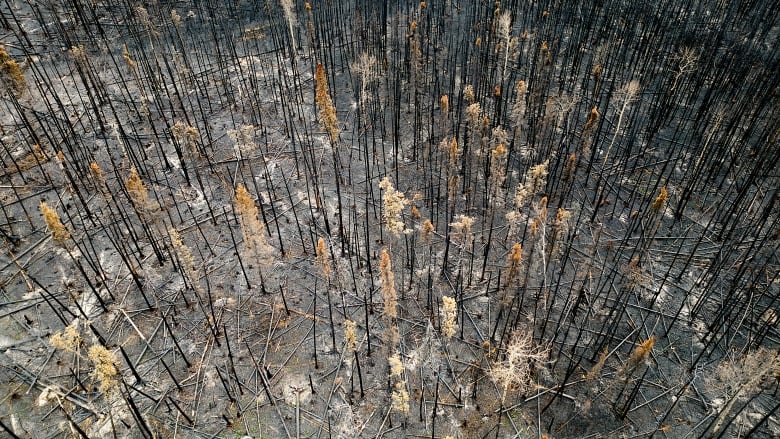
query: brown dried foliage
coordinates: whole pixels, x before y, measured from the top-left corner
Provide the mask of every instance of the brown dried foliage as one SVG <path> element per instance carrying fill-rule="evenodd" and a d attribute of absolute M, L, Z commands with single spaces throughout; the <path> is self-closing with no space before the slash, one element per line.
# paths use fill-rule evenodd
<path fill-rule="evenodd" d="M 74 320 L 71 324 L 66 327 L 63 331 L 55 333 L 49 338 L 49 342 L 53 347 L 68 352 L 79 352 L 82 340 L 78 330 L 78 320 Z"/>
<path fill-rule="evenodd" d="M 585 124 L 584 130 L 587 131 L 593 128 L 598 121 L 600 114 L 597 109 L 597 107 L 593 107 L 590 112 Z"/>
<path fill-rule="evenodd" d="M 179 121 L 174 124 L 171 128 L 171 132 L 176 140 L 180 143 L 184 144 L 190 148 L 192 152 L 197 154 L 196 148 L 199 135 L 198 129 Z"/>
<path fill-rule="evenodd" d="M 0 75 L 4 81 L 8 81 L 16 93 L 21 94 L 26 87 L 26 81 L 24 75 L 18 62 L 11 57 L 7 52 L 4 46 L 0 45 Z"/>
<path fill-rule="evenodd" d="M 326 278 L 329 279 L 331 271 L 331 267 L 330 262 L 328 257 L 328 253 L 324 238 L 320 237 L 317 242 L 316 251 L 316 259 L 319 266 Z"/>
<path fill-rule="evenodd" d="M 588 372 L 585 377 L 586 379 L 590 381 L 599 376 L 599 375 L 605 364 L 609 354 L 608 348 L 604 348 L 602 352 L 600 353 L 598 361 L 594 365 Z"/>
<path fill-rule="evenodd" d="M 397 236 L 404 231 L 405 227 L 402 217 L 402 212 L 404 208 L 409 202 L 403 193 L 395 189 L 389 178 L 385 177 L 380 181 L 379 186 L 384 192 L 383 197 L 383 215 L 386 227 L 389 232 Z"/>
<path fill-rule="evenodd" d="M 520 243 L 515 243 L 512 248 L 508 257 L 508 266 L 507 285 L 510 285 L 513 281 L 517 279 L 521 268 L 522 258 L 522 247 Z"/>
<path fill-rule="evenodd" d="M 422 225 L 421 236 L 424 241 L 430 241 L 431 237 L 431 235 L 435 230 L 435 228 L 430 220 L 431 219 L 426 219 Z"/>
<path fill-rule="evenodd" d="M 390 257 L 386 248 L 381 250 L 379 269 L 382 282 L 382 292 L 384 307 L 384 315 L 389 318 L 395 320 L 397 317 L 397 292 L 396 290 Z"/>
<path fill-rule="evenodd" d="M 132 59 L 130 55 L 126 45 L 123 45 L 123 50 L 122 55 L 124 60 L 126 64 L 130 69 L 134 71 L 137 67 L 137 63 Z"/>
<path fill-rule="evenodd" d="M 130 175 L 125 182 L 125 186 L 132 201 L 140 209 L 144 209 L 149 206 L 148 190 L 139 175 L 135 167 L 132 167 L 130 171 Z"/>
<path fill-rule="evenodd" d="M 647 361 L 651 353 L 654 346 L 655 340 L 654 336 L 652 336 L 647 339 L 639 344 L 634 350 L 629 358 L 628 365 L 628 369 L 635 368 Z"/>
<path fill-rule="evenodd" d="M 70 233 L 62 223 L 58 214 L 55 210 L 49 207 L 45 201 L 41 201 L 39 206 L 48 230 L 49 230 L 54 241 L 62 245 L 70 237 Z"/>
<path fill-rule="evenodd" d="M 534 343 L 531 332 L 518 332 L 514 333 L 507 347 L 505 359 L 492 365 L 490 373 L 492 379 L 502 390 L 502 402 L 505 401 L 508 390 L 514 390 L 522 394 L 533 388 L 532 379 L 532 372 L 534 368 L 541 367 L 546 360 L 549 351 Z"/>
<path fill-rule="evenodd" d="M 652 205 L 653 211 L 658 212 L 662 211 L 666 207 L 666 203 L 668 199 L 668 193 L 665 186 L 660 189 L 660 193 L 655 199 Z"/>
<path fill-rule="evenodd" d="M 121 376 L 119 372 L 119 363 L 114 354 L 102 345 L 94 345 L 89 348 L 88 355 L 89 360 L 93 363 L 94 369 L 91 375 L 100 382 L 99 389 L 102 393 L 111 395 L 119 388 L 119 381 Z"/>
<path fill-rule="evenodd" d="M 236 189 L 235 199 L 236 207 L 238 213 L 245 245 L 248 251 L 254 252 L 254 256 L 258 257 L 262 261 L 266 263 L 270 255 L 271 249 L 265 240 L 265 228 L 258 218 L 259 210 L 255 203 L 253 198 L 249 193 L 244 185 L 239 183 Z"/>
<path fill-rule="evenodd" d="M 446 115 L 449 111 L 449 100 L 448 95 L 442 95 L 440 99 L 441 108 L 441 112 Z"/>
<path fill-rule="evenodd" d="M 337 121 L 336 109 L 329 94 L 326 74 L 322 64 L 318 64 L 316 68 L 315 77 L 315 101 L 319 111 L 319 116 L 320 122 L 323 127 L 328 133 L 332 142 L 337 142 L 339 136 L 338 119 Z"/>
<path fill-rule="evenodd" d="M 442 296 L 442 311 L 441 330 L 443 336 L 449 339 L 455 335 L 457 327 L 457 304 L 454 298 L 447 296 Z"/>

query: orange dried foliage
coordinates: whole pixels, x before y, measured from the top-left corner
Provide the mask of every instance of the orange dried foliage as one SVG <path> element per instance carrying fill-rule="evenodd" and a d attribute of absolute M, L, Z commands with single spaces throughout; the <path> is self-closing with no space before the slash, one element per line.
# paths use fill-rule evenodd
<path fill-rule="evenodd" d="M 412 206 L 410 210 L 411 215 L 412 215 L 415 220 L 419 220 L 421 219 L 421 215 L 418 208 L 416 206 Z"/>
<path fill-rule="evenodd" d="M 8 80 L 16 92 L 20 94 L 23 92 L 26 86 L 26 81 L 24 75 L 18 62 L 13 59 L 7 52 L 4 47 L 0 44 L 0 74 Z"/>
<path fill-rule="evenodd" d="M 319 116 L 321 124 L 331 137 L 331 141 L 336 142 L 339 136 L 338 119 L 337 121 L 336 109 L 329 94 L 326 75 L 323 65 L 318 63 L 315 74 L 315 101 L 319 110 Z"/>
<path fill-rule="evenodd" d="M 660 193 L 655 199 L 652 205 L 652 209 L 657 212 L 663 209 L 666 205 L 668 198 L 668 193 L 665 186 L 660 189 Z"/>
<path fill-rule="evenodd" d="M 135 167 L 132 167 L 128 178 L 125 182 L 125 186 L 133 202 L 140 208 L 145 207 L 148 203 L 148 192 Z"/>
<path fill-rule="evenodd" d="M 430 238 L 431 233 L 435 231 L 435 229 L 430 219 L 426 219 L 422 227 L 422 236 L 423 240 L 427 241 L 431 239 Z"/>
<path fill-rule="evenodd" d="M 589 115 L 584 128 L 586 131 L 594 127 L 599 118 L 600 114 L 597 109 L 597 107 L 593 107 Z"/>
<path fill-rule="evenodd" d="M 326 278 L 329 278 L 330 273 L 331 269 L 326 246 L 324 238 L 320 237 L 317 242 L 316 253 L 316 259 Z"/>
<path fill-rule="evenodd" d="M 517 277 L 519 273 L 521 265 L 522 259 L 522 247 L 520 243 L 515 243 L 512 248 L 508 257 L 508 272 L 507 285 L 514 281 Z"/>
<path fill-rule="evenodd" d="M 393 320 L 397 318 L 397 292 L 395 287 L 394 278 L 390 257 L 386 249 L 382 249 L 380 262 L 379 266 L 382 283 L 382 290 L 384 306 L 384 315 Z"/>
<path fill-rule="evenodd" d="M 632 365 L 638 365 L 646 360 L 649 356 L 654 346 L 655 340 L 654 336 L 652 336 L 641 343 L 636 347 L 629 360 Z"/>
<path fill-rule="evenodd" d="M 440 99 L 441 109 L 442 113 L 448 113 L 449 109 L 449 100 L 448 95 L 442 95 Z"/>
<path fill-rule="evenodd" d="M 39 206 L 47 227 L 56 243 L 62 244 L 70 237 L 70 233 L 62 223 L 58 214 L 55 210 L 49 207 L 45 201 L 41 201 Z"/>

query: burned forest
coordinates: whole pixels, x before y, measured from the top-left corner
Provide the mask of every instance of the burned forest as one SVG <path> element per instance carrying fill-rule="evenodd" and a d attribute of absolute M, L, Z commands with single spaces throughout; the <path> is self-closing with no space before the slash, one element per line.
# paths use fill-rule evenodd
<path fill-rule="evenodd" d="M 780 438 L 780 22 L 777 1 L 666 0 L 526 1 L 508 0 L 2 0 L 0 15 L 0 436 L 12 438 L 317 438 Z"/>

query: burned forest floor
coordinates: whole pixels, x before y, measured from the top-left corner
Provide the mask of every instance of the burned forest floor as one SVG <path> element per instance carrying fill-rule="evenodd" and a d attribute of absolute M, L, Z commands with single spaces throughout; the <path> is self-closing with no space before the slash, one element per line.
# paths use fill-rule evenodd
<path fill-rule="evenodd" d="M 780 252 L 780 25 L 769 3 L 712 1 L 596 2 L 439 1 L 401 2 L 320 0 L 5 1 L 0 6 L 0 429 L 4 438 L 401 438 L 768 438 L 780 436 Z"/>

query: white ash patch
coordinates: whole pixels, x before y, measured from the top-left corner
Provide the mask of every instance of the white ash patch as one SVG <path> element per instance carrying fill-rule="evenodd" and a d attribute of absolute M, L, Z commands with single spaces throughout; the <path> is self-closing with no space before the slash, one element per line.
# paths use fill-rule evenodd
<path fill-rule="evenodd" d="M 664 285 L 660 290 L 656 299 L 656 303 L 659 304 L 666 304 L 670 296 L 668 286 Z"/>
<path fill-rule="evenodd" d="M 124 424 L 122 420 L 127 421 L 127 424 L 131 424 L 130 420 L 132 416 L 127 408 L 111 408 L 111 415 L 105 414 L 101 415 L 90 427 L 87 435 L 91 438 L 107 439 L 120 438 L 130 438 L 134 436 L 131 433 L 132 430 L 128 429 L 121 433 L 115 430 L 115 427 L 120 428 Z"/>
<path fill-rule="evenodd" d="M 278 384 L 281 388 L 285 402 L 291 406 L 294 407 L 298 401 L 303 405 L 309 402 L 312 396 L 308 380 L 303 374 L 291 374 L 283 377 Z"/>
<path fill-rule="evenodd" d="M 360 426 L 351 408 L 348 404 L 343 403 L 333 406 L 334 418 L 337 422 L 334 425 L 335 437 L 340 438 L 344 438 L 355 437 L 355 433 L 359 428 Z"/>
<path fill-rule="evenodd" d="M 314 198 L 309 196 L 308 194 L 301 190 L 297 190 L 294 195 L 298 202 L 308 206 L 313 206 L 314 204 Z"/>
<path fill-rule="evenodd" d="M 101 306 L 95 293 L 91 291 L 84 291 L 80 296 L 81 306 L 85 314 L 91 319 L 96 318 L 101 315 L 102 306 Z"/>
<path fill-rule="evenodd" d="M 204 388 L 209 389 L 215 389 L 217 384 L 216 369 L 209 368 L 205 371 L 204 376 Z"/>
<path fill-rule="evenodd" d="M 26 300 L 30 300 L 38 298 L 43 296 L 43 290 L 39 288 L 36 288 L 35 290 L 29 291 L 22 296 L 22 299 Z"/>
<path fill-rule="evenodd" d="M 234 306 L 236 302 L 235 298 L 230 297 L 228 298 L 223 297 L 223 298 L 216 299 L 214 302 L 214 306 L 217 308 L 222 308 L 228 306 Z"/>
<path fill-rule="evenodd" d="M 14 346 L 17 342 L 17 341 L 9 337 L 4 335 L 0 335 L 0 350 L 3 350 L 8 347 Z"/>
<path fill-rule="evenodd" d="M 166 153 L 166 157 L 167 161 L 171 164 L 173 169 L 179 171 L 181 170 L 181 163 L 177 155 L 173 152 L 169 153 Z M 184 175 L 182 171 L 181 173 L 183 175 Z"/>
<path fill-rule="evenodd" d="M 440 362 L 440 354 L 442 350 L 441 343 L 435 329 L 429 320 L 425 335 L 416 348 L 409 352 L 406 359 L 405 364 L 408 370 L 413 371 L 420 367 L 430 370 L 437 370 Z"/>
<path fill-rule="evenodd" d="M 104 250 L 99 252 L 98 257 L 99 262 L 104 272 L 107 276 L 114 277 L 118 275 L 118 271 L 122 269 L 125 266 L 119 255 L 116 251 L 110 250 Z"/>
<path fill-rule="evenodd" d="M 39 407 L 43 407 L 51 403 L 57 402 L 58 398 L 58 394 L 52 387 L 46 386 L 36 399 L 36 405 Z"/>

